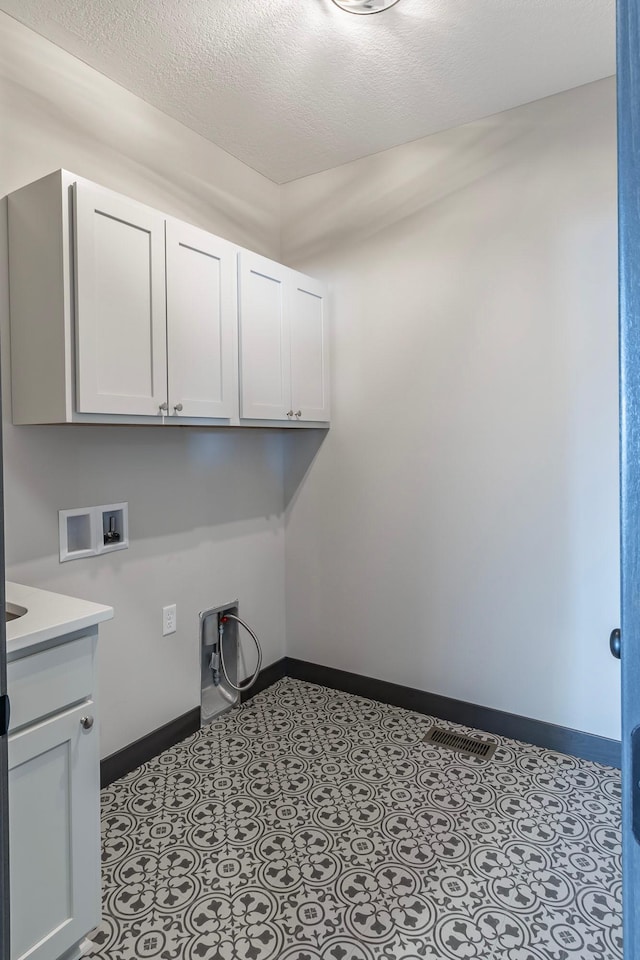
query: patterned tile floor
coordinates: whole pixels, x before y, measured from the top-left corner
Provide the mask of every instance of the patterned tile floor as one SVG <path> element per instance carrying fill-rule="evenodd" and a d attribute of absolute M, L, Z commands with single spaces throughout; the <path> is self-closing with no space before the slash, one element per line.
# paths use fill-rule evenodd
<path fill-rule="evenodd" d="M 502 738 L 489 762 L 449 752 L 421 741 L 432 721 L 428 717 L 287 678 L 102 792 L 104 918 L 87 948 L 94 960 L 390 960 L 574 960 L 614 960 L 621 957 L 619 772 Z"/>

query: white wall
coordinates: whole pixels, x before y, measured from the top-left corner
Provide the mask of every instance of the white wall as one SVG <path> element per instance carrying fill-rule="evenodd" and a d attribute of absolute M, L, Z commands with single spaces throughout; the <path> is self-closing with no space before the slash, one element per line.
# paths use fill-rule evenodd
<path fill-rule="evenodd" d="M 98 427 L 11 427 L 10 417 L 5 203 L 0 224 L 0 329 L 3 365 L 4 452 L 7 574 L 10 579 L 114 605 L 117 618 L 101 628 L 100 677 L 103 757 L 199 704 L 198 611 L 239 597 L 242 613 L 255 625 L 263 641 L 266 665 L 284 654 L 284 548 L 281 437 L 267 431 L 217 431 L 186 428 Z M 279 190 L 271 182 L 9 18 L 0 13 L 0 196 L 61 166 L 268 255 L 279 257 Z M 129 501 L 131 546 L 127 552 L 59 565 L 57 553 L 57 509 L 119 501 Z M 161 637 L 161 607 L 177 602 L 178 632 L 173 637 Z"/>
<path fill-rule="evenodd" d="M 231 157 L 0 13 L 0 196 L 61 166 L 269 255 L 281 258 L 328 279 L 332 288 L 334 421 L 328 437 L 312 432 L 286 438 L 286 624 L 289 654 L 608 736 L 618 736 L 619 668 L 606 651 L 608 632 L 618 622 L 615 146 L 613 81 L 604 81 L 278 188 Z M 281 437 L 270 432 L 106 427 L 11 427 L 9 406 L 7 277 L 0 266 L 0 333 L 3 353 L 7 563 L 10 578 L 115 605 L 117 618 L 102 629 L 100 663 L 104 756 L 198 704 L 197 613 L 201 608 L 236 597 L 264 640 L 266 664 L 283 655 L 285 628 L 285 544 Z M 128 499 L 132 542 L 128 552 L 60 565 L 57 558 L 57 509 Z M 160 608 L 178 603 L 178 634 L 161 638 Z M 0 265 L 6 261 L 4 224 L 0 223 Z"/>
<path fill-rule="evenodd" d="M 287 642 L 290 655 L 609 737 L 619 736 L 619 664 L 608 654 L 608 632 L 618 624 L 617 366 L 615 89 L 613 80 L 606 80 L 286 185 L 283 189 L 283 260 L 329 280 L 333 299 L 333 426 L 324 443 L 289 437 L 286 473 Z"/>

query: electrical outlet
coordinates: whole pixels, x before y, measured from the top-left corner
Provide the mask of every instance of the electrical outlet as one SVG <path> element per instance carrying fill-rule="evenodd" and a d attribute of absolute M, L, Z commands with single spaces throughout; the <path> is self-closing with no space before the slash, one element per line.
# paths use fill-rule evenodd
<path fill-rule="evenodd" d="M 176 603 L 168 606 L 163 607 L 163 628 L 162 632 L 163 636 L 175 633 L 176 629 L 177 616 L 176 609 Z"/>

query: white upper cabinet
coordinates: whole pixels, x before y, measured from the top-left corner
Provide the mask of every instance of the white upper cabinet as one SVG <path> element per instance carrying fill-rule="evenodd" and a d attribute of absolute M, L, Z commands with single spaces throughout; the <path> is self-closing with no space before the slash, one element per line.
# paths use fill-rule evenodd
<path fill-rule="evenodd" d="M 329 424 L 328 330 L 325 294 L 320 284 L 276 262 L 237 248 L 234 244 L 62 170 L 11 193 L 8 199 L 10 292 L 12 413 L 14 424 L 76 422 L 293 426 Z"/>
<path fill-rule="evenodd" d="M 287 317 L 287 267 L 252 253 L 243 251 L 239 254 L 239 307 L 240 341 L 241 413 L 242 418 L 276 420 L 291 419 L 291 388 L 289 327 Z"/>
<path fill-rule="evenodd" d="M 169 414 L 173 416 L 208 418 L 232 418 L 237 406 L 237 379 L 235 334 L 237 310 L 236 301 L 236 248 L 229 242 L 182 222 L 166 220 L 167 333 Z"/>
<path fill-rule="evenodd" d="M 290 300 L 291 386 L 292 406 L 296 419 L 329 422 L 330 414 L 328 381 L 329 353 L 326 300 L 323 286 L 310 278 L 290 270 Z"/>
<path fill-rule="evenodd" d="M 241 418 L 293 422 L 310 421 L 329 422 L 328 373 L 328 337 L 325 294 L 321 284 L 280 264 L 244 250 L 239 255 L 239 289 Z"/>
<path fill-rule="evenodd" d="M 155 211 L 89 183 L 79 182 L 74 185 L 74 235 L 76 298 L 75 302 L 77 391 L 76 408 L 79 413 L 118 414 L 153 416 L 165 408 L 167 397 L 164 217 Z"/>

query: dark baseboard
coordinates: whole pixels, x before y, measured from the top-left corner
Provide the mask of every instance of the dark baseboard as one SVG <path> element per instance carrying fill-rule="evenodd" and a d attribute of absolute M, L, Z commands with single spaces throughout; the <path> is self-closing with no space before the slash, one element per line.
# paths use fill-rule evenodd
<path fill-rule="evenodd" d="M 251 699 L 252 697 L 266 689 L 282 678 L 286 676 L 286 668 L 287 658 L 284 657 L 263 669 L 260 673 L 256 682 L 252 688 L 241 695 L 241 700 L 243 703 Z"/>
<path fill-rule="evenodd" d="M 200 707 L 197 707 L 102 760 L 100 766 L 100 782 L 102 789 L 194 733 L 200 728 Z"/>
<path fill-rule="evenodd" d="M 200 707 L 196 707 L 188 712 L 120 750 L 101 761 L 100 768 L 100 780 L 102 789 L 194 733 L 200 728 Z M 242 702 L 249 700 L 256 694 L 267 688 L 286 675 L 286 657 L 261 670 L 255 685 L 241 696 Z"/>
<path fill-rule="evenodd" d="M 490 733 L 497 734 L 584 759 L 620 768 L 621 746 L 618 741 L 427 692 L 292 658 L 286 657 L 286 676 L 365 697 L 478 729 Z"/>
<path fill-rule="evenodd" d="M 620 768 L 620 742 L 575 730 L 446 697 L 420 690 L 288 657 L 284 657 L 262 670 L 254 687 L 242 695 L 243 703 L 286 676 L 354 694 L 481 730 L 614 767 Z M 107 786 L 197 731 L 200 727 L 200 707 L 195 708 L 101 761 L 100 769 L 101 787 Z"/>

